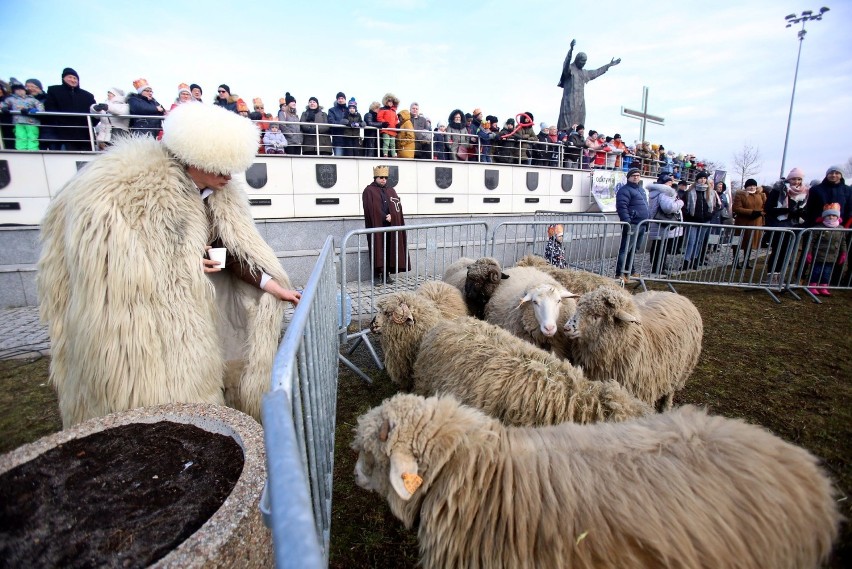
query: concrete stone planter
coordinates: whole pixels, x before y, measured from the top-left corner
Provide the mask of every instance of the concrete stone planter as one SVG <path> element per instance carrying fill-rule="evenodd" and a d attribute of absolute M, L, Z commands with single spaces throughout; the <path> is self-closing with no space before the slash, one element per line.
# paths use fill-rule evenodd
<path fill-rule="evenodd" d="M 206 431 L 231 437 L 242 448 L 244 455 L 243 470 L 230 494 L 215 513 L 194 533 L 168 554 L 150 567 L 160 568 L 219 567 L 272 567 L 272 543 L 270 531 L 264 526 L 258 506 L 266 476 L 266 462 L 262 427 L 250 417 L 231 408 L 202 404 L 171 404 L 132 410 L 94 419 L 19 448 L 0 457 L 0 475 L 64 443 L 117 427 L 137 423 L 155 423 L 167 421 L 192 425 Z"/>

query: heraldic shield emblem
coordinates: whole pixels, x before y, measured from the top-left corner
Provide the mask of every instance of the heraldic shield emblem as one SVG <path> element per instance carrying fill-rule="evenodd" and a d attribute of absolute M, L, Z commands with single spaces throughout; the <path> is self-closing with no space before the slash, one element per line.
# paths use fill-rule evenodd
<path fill-rule="evenodd" d="M 337 171 L 336 164 L 316 164 L 316 182 L 323 188 L 328 189 L 333 187 L 337 181 Z"/>
<path fill-rule="evenodd" d="M 387 186 L 394 188 L 398 185 L 399 181 L 399 166 L 389 166 L 389 173 L 387 182 Z"/>
<path fill-rule="evenodd" d="M 435 182 L 437 186 L 441 189 L 445 189 L 449 188 L 452 184 L 453 172 L 452 168 L 448 167 L 435 167 Z"/>
<path fill-rule="evenodd" d="M 539 182 L 539 172 L 526 172 L 526 186 L 529 191 L 533 191 L 537 189 Z"/>
<path fill-rule="evenodd" d="M 246 180 L 249 186 L 255 189 L 260 189 L 264 187 L 268 181 L 267 170 L 267 165 L 264 163 L 254 163 L 245 171 Z"/>
<path fill-rule="evenodd" d="M 486 189 L 493 190 L 497 188 L 499 184 L 499 170 L 494 170 L 486 169 L 484 172 L 484 182 Z"/>
<path fill-rule="evenodd" d="M 573 187 L 573 182 L 574 178 L 573 174 L 562 174 L 561 179 L 561 187 L 564 192 L 569 192 Z"/>

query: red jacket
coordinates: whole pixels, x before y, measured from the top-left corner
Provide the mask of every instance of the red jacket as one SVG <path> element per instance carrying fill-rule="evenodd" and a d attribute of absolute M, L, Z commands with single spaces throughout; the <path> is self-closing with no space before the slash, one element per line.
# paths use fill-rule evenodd
<path fill-rule="evenodd" d="M 396 109 L 396 107 L 381 107 L 377 114 L 377 122 L 388 122 L 389 128 L 394 129 L 398 126 L 398 119 Z M 395 130 L 382 129 L 380 132 L 383 134 L 387 134 L 395 138 L 397 134 Z"/>

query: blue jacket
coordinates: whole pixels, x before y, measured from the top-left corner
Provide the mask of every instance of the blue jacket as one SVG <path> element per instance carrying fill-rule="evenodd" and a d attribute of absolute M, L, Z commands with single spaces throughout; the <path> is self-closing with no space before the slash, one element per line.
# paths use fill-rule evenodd
<path fill-rule="evenodd" d="M 327 111 L 328 123 L 334 125 L 339 125 L 348 124 L 347 116 L 348 114 L 348 107 L 345 103 L 344 105 L 335 104 Z M 332 140 L 332 146 L 345 146 L 344 139 L 344 129 L 338 126 L 331 128 Z"/>
<path fill-rule="evenodd" d="M 627 222 L 634 225 L 650 218 L 647 197 L 643 188 L 636 184 L 628 182 L 617 191 L 616 198 L 616 208 L 620 221 Z"/>

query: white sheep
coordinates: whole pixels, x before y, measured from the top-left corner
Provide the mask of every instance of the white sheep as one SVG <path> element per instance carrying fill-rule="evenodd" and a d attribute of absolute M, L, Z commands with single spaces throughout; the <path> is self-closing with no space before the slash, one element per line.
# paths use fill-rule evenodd
<path fill-rule="evenodd" d="M 461 291 L 455 287 L 443 281 L 427 281 L 420 285 L 415 292 L 419 296 L 423 297 L 433 302 L 438 309 L 445 318 L 455 318 L 461 316 L 469 316 L 469 310 Z"/>
<path fill-rule="evenodd" d="M 576 307 L 575 295 L 562 287 L 550 276 L 533 267 L 514 267 L 504 270 L 509 278 L 496 289 L 485 307 L 485 320 L 501 327 L 519 337 L 547 350 L 554 348 L 561 350 L 561 342 L 557 335 L 561 325 L 573 314 Z"/>
<path fill-rule="evenodd" d="M 615 568 L 814 569 L 827 558 L 838 531 L 839 517 L 830 481 L 812 455 L 761 428 L 736 420 L 711 415 L 691 406 L 622 423 L 564 424 L 538 428 L 508 427 L 449 396 L 427 398 L 400 393 L 360 417 L 351 448 L 360 453 L 354 470 L 357 484 L 386 498 L 393 513 L 409 528 L 417 524 L 421 566 L 426 569 L 528 567 Z"/>
<path fill-rule="evenodd" d="M 477 408 L 509 425 L 520 426 L 539 426 L 571 421 L 582 423 L 601 421 L 620 421 L 652 413 L 650 406 L 640 401 L 615 381 L 588 381 L 581 370 L 494 325 L 472 318 L 460 318 L 439 323 L 425 333 L 413 368 L 414 392 L 423 395 L 442 393 L 454 395 L 463 403 Z"/>
<path fill-rule="evenodd" d="M 448 266 L 445 270 L 444 275 L 442 280 L 447 283 L 459 289 L 459 291 L 463 293 L 466 279 L 468 267 L 475 262 L 475 260 L 467 257 L 462 257 Z"/>
<path fill-rule="evenodd" d="M 391 380 L 406 389 L 410 389 L 413 372 L 413 367 L 424 333 L 446 318 L 432 301 L 425 297 L 412 292 L 405 291 L 382 296 L 377 301 L 377 313 L 370 326 L 372 332 L 380 335 L 380 341 L 384 355 L 384 363 Z"/>
<path fill-rule="evenodd" d="M 674 393 L 682 388 L 697 364 L 702 345 L 703 327 L 701 315 L 690 300 L 675 293 L 653 291 L 632 295 L 624 291 L 602 288 L 583 295 L 578 302 L 575 314 L 565 323 L 564 329 L 570 340 L 570 357 L 574 364 L 583 368 L 586 377 L 599 380 L 613 378 L 627 388 L 629 392 L 660 410 L 671 409 Z"/>
<path fill-rule="evenodd" d="M 518 261 L 516 266 L 534 267 L 551 276 L 561 285 L 568 290 L 576 294 L 581 295 L 601 287 L 617 289 L 623 288 L 622 284 L 614 279 L 588 271 L 568 268 L 562 269 L 548 263 L 544 258 L 530 254 Z"/>

